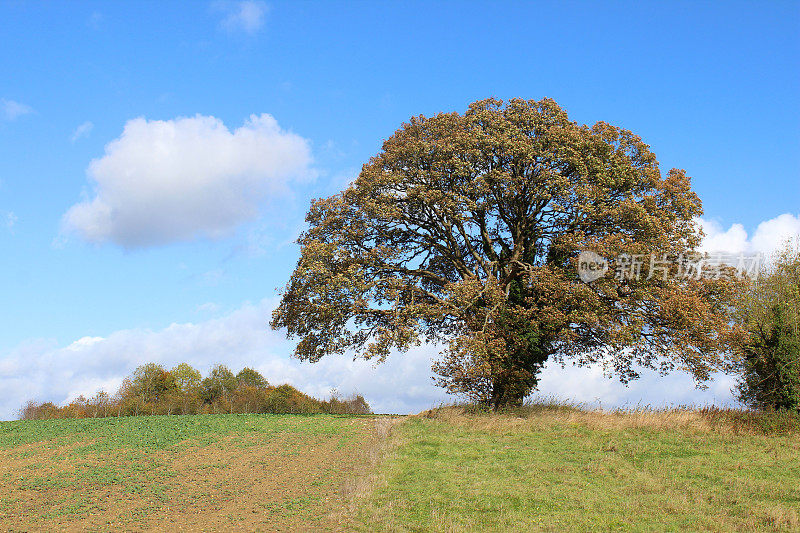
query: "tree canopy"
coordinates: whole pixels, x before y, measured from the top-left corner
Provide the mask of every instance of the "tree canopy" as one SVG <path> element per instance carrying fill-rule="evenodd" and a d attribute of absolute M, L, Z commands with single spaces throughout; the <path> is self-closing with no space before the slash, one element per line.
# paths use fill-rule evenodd
<path fill-rule="evenodd" d="M 245 367 L 236 375 L 237 385 L 240 386 L 247 386 L 261 389 L 269 387 L 268 381 L 257 371 L 249 367 Z"/>
<path fill-rule="evenodd" d="M 132 376 L 124 381 L 122 387 L 129 395 L 141 397 L 146 402 L 159 400 L 164 395 L 178 387 L 173 376 L 160 365 L 153 362 L 137 367 Z"/>
<path fill-rule="evenodd" d="M 204 378 L 200 384 L 201 390 L 200 395 L 203 400 L 210 403 L 220 398 L 227 398 L 230 393 L 238 388 L 238 383 L 235 375 L 227 366 L 219 364 L 213 367 L 210 372 L 208 377 Z"/>
<path fill-rule="evenodd" d="M 697 248 L 701 236 L 693 219 L 703 211 L 683 169 L 661 173 L 656 157 L 637 135 L 601 121 L 591 127 L 574 123 L 553 100 L 489 99 L 472 103 L 464 114 L 450 113 L 414 117 L 384 142 L 382 150 L 365 165 L 354 182 L 341 193 L 313 201 L 306 219 L 310 227 L 300 236 L 301 256 L 271 321 L 272 328 L 287 328 L 288 336 L 300 338 L 294 355 L 313 362 L 328 354 L 354 351 L 359 357 L 383 359 L 393 350 L 403 351 L 423 341 L 447 346 L 434 368 L 442 387 L 499 406 L 517 403 L 536 386 L 538 372 L 547 360 L 604 363 L 624 381 L 637 377 L 638 366 L 666 371 L 680 366 L 702 381 L 726 364 L 722 345 L 728 326 L 730 283 L 725 279 L 650 276 L 648 264 L 640 265 L 642 276 L 615 276 L 613 271 L 587 284 L 577 277 L 577 256 L 585 249 L 609 259 L 625 254 L 680 258 Z"/>
<path fill-rule="evenodd" d="M 196 369 L 186 363 L 180 363 L 173 368 L 170 373 L 174 379 L 177 386 L 183 392 L 191 392 L 197 389 L 200 385 L 202 377 L 201 373 Z"/>

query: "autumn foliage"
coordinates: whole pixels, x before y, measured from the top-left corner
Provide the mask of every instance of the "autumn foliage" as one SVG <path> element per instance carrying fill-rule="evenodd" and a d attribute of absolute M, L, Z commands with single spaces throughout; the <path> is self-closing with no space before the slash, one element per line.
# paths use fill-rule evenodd
<path fill-rule="evenodd" d="M 465 114 L 453 113 L 414 117 L 386 140 L 380 153 L 365 164 L 355 182 L 339 194 L 312 202 L 307 218 L 309 228 L 300 236 L 301 256 L 270 324 L 299 339 L 295 356 L 313 362 L 328 354 L 348 352 L 378 361 L 425 341 L 447 346 L 434 368 L 441 387 L 494 407 L 517 405 L 534 389 L 545 361 L 600 363 L 624 381 L 637 378 L 637 368 L 689 371 L 700 383 L 730 365 L 726 357 L 732 287 L 731 280 L 651 275 L 645 263 L 638 278 L 615 277 L 613 270 L 588 284 L 577 278 L 578 253 L 587 249 L 611 260 L 625 253 L 678 258 L 695 251 L 702 236 L 693 219 L 703 211 L 684 171 L 676 169 L 663 173 L 649 147 L 634 133 L 601 121 L 593 126 L 578 125 L 552 100 L 484 100 L 471 104 Z"/>
<path fill-rule="evenodd" d="M 231 413 L 302 413 L 367 414 L 372 412 L 364 398 L 359 395 L 344 399 L 334 395 L 328 400 L 324 401 L 313 398 L 288 385 L 271 386 L 261 374 L 247 367 L 235 375 L 224 365 L 215 366 L 207 378 L 201 379 L 200 372 L 183 363 L 168 371 L 159 365 L 151 363 L 137 368 L 132 375 L 125 379 L 117 393 L 112 396 L 103 391 L 88 399 L 81 396 L 64 406 L 30 401 L 20 410 L 20 419 L 81 418 L 146 415 L 173 415 Z"/>

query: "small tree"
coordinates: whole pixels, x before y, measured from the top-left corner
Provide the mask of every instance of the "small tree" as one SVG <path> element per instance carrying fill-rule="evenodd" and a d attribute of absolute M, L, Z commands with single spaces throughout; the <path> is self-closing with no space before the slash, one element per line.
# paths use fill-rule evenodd
<path fill-rule="evenodd" d="M 213 403 L 218 400 L 223 399 L 227 400 L 228 396 L 237 388 L 237 382 L 236 377 L 230 369 L 224 365 L 218 365 L 213 367 L 208 377 L 202 380 L 200 395 L 203 400 L 208 403 Z"/>
<path fill-rule="evenodd" d="M 111 410 L 111 396 L 106 392 L 102 390 L 88 401 L 93 411 L 92 414 L 93 417 L 108 417 Z"/>
<path fill-rule="evenodd" d="M 257 371 L 249 367 L 244 367 L 236 376 L 237 383 L 239 387 L 247 386 L 259 389 L 264 389 L 270 386 L 269 385 L 268 381 Z"/>
<path fill-rule="evenodd" d="M 190 393 L 195 392 L 198 388 L 202 379 L 202 376 L 200 372 L 186 363 L 180 363 L 171 370 L 170 372 L 175 380 L 176 384 L 181 391 L 185 393 Z"/>
<path fill-rule="evenodd" d="M 170 391 L 174 391 L 177 387 L 173 376 L 160 365 L 153 363 L 148 363 L 137 368 L 124 388 L 126 395 L 138 397 L 143 401 L 147 403 L 152 402 L 156 402 L 162 398 L 164 394 Z"/>
<path fill-rule="evenodd" d="M 762 273 L 742 296 L 739 302 L 739 320 L 741 327 L 734 347 L 740 358 L 741 376 L 737 386 L 738 398 L 744 403 L 755 408 L 800 410 L 800 247 L 789 244 L 777 257 L 774 266 Z"/>

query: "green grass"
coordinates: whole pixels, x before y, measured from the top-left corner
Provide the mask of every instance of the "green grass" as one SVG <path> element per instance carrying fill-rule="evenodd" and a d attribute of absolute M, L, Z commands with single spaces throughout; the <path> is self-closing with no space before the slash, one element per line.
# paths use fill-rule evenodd
<path fill-rule="evenodd" d="M 514 416 L 476 415 L 446 410 L 429 417 L 413 417 L 395 429 L 396 447 L 380 469 L 381 482 L 361 513 L 365 531 L 710 531 L 800 530 L 800 445 L 797 435 L 771 436 L 735 433 L 706 427 L 689 413 L 672 415 L 653 413 L 637 416 L 592 414 L 573 410 L 543 410 L 524 420 Z"/>
<path fill-rule="evenodd" d="M 279 434 L 287 431 L 304 434 L 333 434 L 343 432 L 339 420 L 352 418 L 350 416 L 324 415 L 218 415 L 155 416 L 40 420 L 0 422 L 0 450 L 31 443 L 44 442 L 50 447 L 60 447 L 64 445 L 91 440 L 93 444 L 80 447 L 75 453 L 116 449 L 123 447 L 134 448 L 140 451 L 164 450 L 174 446 L 199 445 L 208 444 L 228 435 L 242 436 Z"/>

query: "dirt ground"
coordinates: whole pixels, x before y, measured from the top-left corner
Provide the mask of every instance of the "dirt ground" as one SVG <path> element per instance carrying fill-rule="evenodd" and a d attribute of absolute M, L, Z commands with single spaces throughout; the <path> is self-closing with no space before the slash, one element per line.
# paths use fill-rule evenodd
<path fill-rule="evenodd" d="M 207 444 L 195 445 L 195 439 L 169 449 L 141 452 L 127 447 L 98 451 L 91 441 L 55 446 L 49 441 L 27 444 L 0 451 L 0 529 L 11 531 L 162 530 L 185 531 L 340 531 L 350 529 L 353 501 L 364 488 L 362 481 L 376 459 L 381 440 L 386 434 L 387 421 L 373 418 L 343 418 L 329 431 L 260 434 L 256 432 L 228 434 Z"/>

